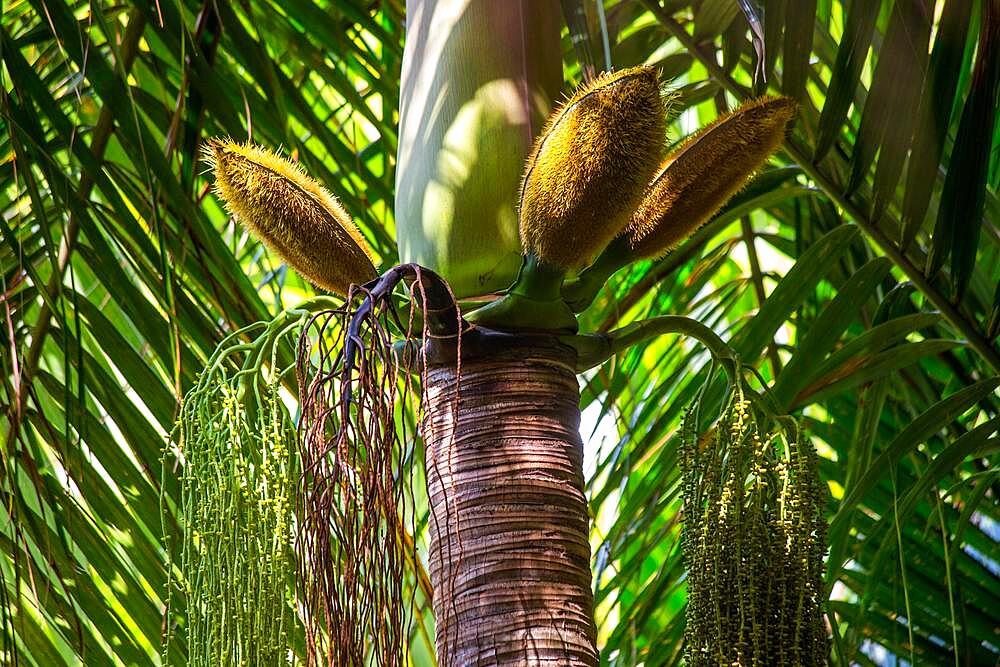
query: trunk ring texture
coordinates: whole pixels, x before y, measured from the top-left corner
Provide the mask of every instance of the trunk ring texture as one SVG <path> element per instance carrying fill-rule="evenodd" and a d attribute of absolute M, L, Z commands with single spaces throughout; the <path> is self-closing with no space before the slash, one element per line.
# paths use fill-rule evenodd
<path fill-rule="evenodd" d="M 503 344 L 464 348 L 459 379 L 455 363 L 427 364 L 422 422 L 431 510 L 430 576 L 433 584 L 439 661 L 445 666 L 500 665 L 598 665 L 591 584 L 588 510 L 583 485 L 579 400 L 574 351 L 546 336 L 505 337 Z"/>

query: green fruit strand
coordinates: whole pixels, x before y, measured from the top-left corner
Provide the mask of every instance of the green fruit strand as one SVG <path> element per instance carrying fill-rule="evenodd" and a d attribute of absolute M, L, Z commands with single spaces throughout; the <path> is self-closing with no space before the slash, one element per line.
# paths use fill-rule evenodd
<path fill-rule="evenodd" d="M 829 644 L 822 621 L 822 577 L 825 546 L 824 489 L 818 475 L 818 462 L 812 444 L 795 433 L 771 430 L 771 423 L 757 414 L 737 384 L 713 430 L 699 437 L 698 407 L 689 408 L 682 423 L 680 454 L 684 508 L 682 547 L 688 571 L 685 643 L 685 660 L 688 665 L 821 665 L 827 662 Z"/>
<path fill-rule="evenodd" d="M 278 385 L 253 374 L 229 377 L 222 366 L 217 367 L 186 396 L 183 410 L 181 448 L 185 463 L 182 483 L 183 546 L 180 560 L 187 600 L 187 634 L 190 665 L 269 665 L 290 664 L 289 638 L 293 609 L 292 509 L 290 499 L 295 486 L 293 448 L 295 433 L 278 392 Z M 246 392 L 245 380 L 265 385 Z"/>

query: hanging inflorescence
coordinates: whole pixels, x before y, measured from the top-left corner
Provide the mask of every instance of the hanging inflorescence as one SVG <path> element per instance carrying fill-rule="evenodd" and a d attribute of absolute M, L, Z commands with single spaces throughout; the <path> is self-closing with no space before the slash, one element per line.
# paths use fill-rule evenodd
<path fill-rule="evenodd" d="M 791 424 L 780 432 L 771 432 L 737 386 L 719 422 L 699 438 L 697 409 L 691 408 L 685 416 L 682 434 L 682 456 L 684 509 L 683 548 L 688 571 L 685 656 L 687 665 L 822 665 L 827 663 L 828 641 L 821 610 L 823 554 L 825 549 L 824 490 L 818 475 L 818 461 L 812 445 Z"/>
<path fill-rule="evenodd" d="M 301 412 L 299 446 L 302 469 L 297 543 L 299 594 L 305 628 L 308 663 L 344 667 L 400 667 L 406 664 L 406 646 L 416 586 L 430 599 L 429 584 L 403 574 L 419 569 L 412 536 L 416 531 L 412 509 L 412 443 L 403 409 L 413 392 L 412 374 L 424 352 L 409 346 L 409 341 L 434 336 L 434 317 L 450 319 L 450 329 L 456 329 L 458 314 L 452 295 L 440 291 L 444 283 L 430 272 L 409 264 L 392 269 L 379 280 L 352 290 L 344 307 L 323 312 L 314 317 L 300 338 L 298 372 Z M 407 312 L 400 316 L 394 307 L 393 291 L 404 279 L 409 281 Z M 401 333 L 404 347 L 393 347 L 394 333 Z M 436 309 L 435 296 L 445 300 L 447 306 Z M 418 322 L 417 306 L 428 318 Z M 431 276 L 434 291 L 425 283 Z"/>
<path fill-rule="evenodd" d="M 182 461 L 180 518 L 183 531 L 180 586 L 186 600 L 188 665 L 205 667 L 226 664 L 273 666 L 290 663 L 294 620 L 294 556 L 292 548 L 295 486 L 298 473 L 294 448 L 295 432 L 280 395 L 281 381 L 289 375 L 279 369 L 281 341 L 299 328 L 305 312 L 287 312 L 271 323 L 261 323 L 235 333 L 220 345 L 194 387 L 185 397 L 179 427 L 178 455 Z M 284 356 L 291 356 L 285 340 Z"/>

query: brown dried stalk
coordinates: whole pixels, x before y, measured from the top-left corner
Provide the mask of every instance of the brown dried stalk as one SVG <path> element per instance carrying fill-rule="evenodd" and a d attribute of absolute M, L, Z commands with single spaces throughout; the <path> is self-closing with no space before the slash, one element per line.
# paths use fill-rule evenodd
<path fill-rule="evenodd" d="M 405 494 L 413 497 L 410 453 L 405 450 L 408 434 L 404 419 L 397 428 L 397 406 L 405 405 L 413 393 L 411 374 L 413 363 L 426 361 L 426 344 L 416 356 L 395 353 L 392 330 L 402 333 L 403 340 L 454 339 L 459 346 L 464 326 L 450 288 L 435 273 L 415 265 L 400 265 L 363 286 L 352 288 L 344 308 L 325 311 L 314 317 L 300 339 L 297 371 L 302 413 L 299 429 L 299 446 L 303 470 L 297 545 L 300 595 L 305 619 L 308 664 L 342 667 L 369 665 L 396 667 L 403 666 L 413 601 L 404 588 L 405 562 L 417 562 L 412 541 L 406 538 Z M 401 283 L 409 291 L 410 304 L 405 323 L 393 307 L 393 292 Z M 418 306 L 423 316 L 419 330 L 415 332 Z M 409 533 L 416 531 L 411 514 Z"/>

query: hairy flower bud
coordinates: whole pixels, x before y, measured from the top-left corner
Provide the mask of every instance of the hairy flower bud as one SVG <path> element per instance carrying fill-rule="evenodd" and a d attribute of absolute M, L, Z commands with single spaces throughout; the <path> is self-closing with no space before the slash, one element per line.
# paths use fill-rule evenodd
<path fill-rule="evenodd" d="M 348 214 L 332 194 L 311 178 L 297 165 L 261 147 L 215 139 L 205 149 L 206 159 L 216 175 L 215 190 L 232 213 L 257 237 L 300 274 L 316 286 L 345 295 L 352 283 L 363 283 L 377 276 L 367 245 Z"/>
<path fill-rule="evenodd" d="M 795 111 L 795 101 L 786 97 L 765 97 L 750 102 L 723 116 L 690 137 L 668 156 L 635 212 L 625 232 L 636 257 L 642 258 L 662 256 L 705 224 L 750 178 L 781 145 L 787 125 Z"/>
<path fill-rule="evenodd" d="M 523 249 L 548 264 L 567 269 L 580 267 L 604 248 L 625 226 L 655 170 L 662 154 L 665 131 L 665 112 L 656 71 L 648 67 L 638 67 L 604 75 L 582 87 L 552 115 L 528 160 L 522 185 L 519 224 Z"/>

